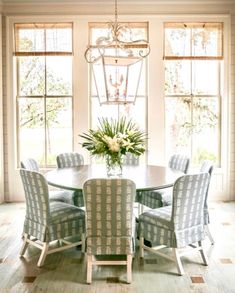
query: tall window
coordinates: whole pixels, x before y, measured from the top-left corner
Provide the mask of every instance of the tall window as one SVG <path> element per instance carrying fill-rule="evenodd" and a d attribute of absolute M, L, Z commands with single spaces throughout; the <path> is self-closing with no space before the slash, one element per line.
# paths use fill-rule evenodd
<path fill-rule="evenodd" d="M 55 157 L 59 152 L 72 150 L 72 57 L 73 53 L 72 38 L 72 32 L 73 28 L 71 23 L 25 23 L 23 24 L 15 24 L 15 48 L 16 88 L 17 110 L 17 123 L 18 129 L 17 133 L 18 141 L 17 147 L 18 153 L 18 161 L 28 157 L 32 157 L 38 160 L 41 165 L 48 166 L 55 164 Z"/>
<path fill-rule="evenodd" d="M 172 154 L 177 152 L 186 154 L 191 157 L 193 165 L 199 165 L 204 159 L 210 159 L 220 166 L 221 148 L 221 77 L 223 54 L 222 43 L 222 36 L 223 28 L 222 23 L 165 23 L 165 55 L 165 98 L 166 152 L 168 157 Z"/>
<path fill-rule="evenodd" d="M 122 116 L 127 116 L 125 117 L 130 118 L 138 124 L 141 129 L 146 130 L 146 100 L 147 96 L 146 89 L 146 64 L 144 59 L 144 63 L 142 69 L 141 78 L 139 84 L 136 101 L 135 104 L 117 105 L 100 105 L 95 86 L 94 80 L 91 76 L 91 125 L 94 129 L 97 126 L 99 117 L 116 118 L 116 119 Z M 107 35 L 108 29 L 108 25 L 104 23 L 90 23 L 90 44 L 95 46 L 97 38 Z M 131 28 L 133 40 L 138 39 L 148 39 L 148 23 L 127 23 L 126 25 Z M 130 49 L 135 50 L 134 47 Z M 122 37 L 125 39 L 125 36 Z"/>

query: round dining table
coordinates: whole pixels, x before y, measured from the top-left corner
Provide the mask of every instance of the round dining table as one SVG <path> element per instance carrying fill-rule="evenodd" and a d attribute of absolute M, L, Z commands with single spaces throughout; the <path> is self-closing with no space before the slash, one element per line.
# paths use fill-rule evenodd
<path fill-rule="evenodd" d="M 150 165 L 128 166 L 124 166 L 123 169 L 122 175 L 115 177 L 108 177 L 107 175 L 106 166 L 101 164 L 83 165 L 77 167 L 69 168 L 61 168 L 55 169 L 46 173 L 45 176 L 48 182 L 48 184 L 52 186 L 70 190 L 82 190 L 84 182 L 89 179 L 94 178 L 123 178 L 130 179 L 135 182 L 137 191 L 142 191 L 153 190 L 170 187 L 174 184 L 175 180 L 182 175 L 183 172 L 175 171 L 167 167 Z"/>

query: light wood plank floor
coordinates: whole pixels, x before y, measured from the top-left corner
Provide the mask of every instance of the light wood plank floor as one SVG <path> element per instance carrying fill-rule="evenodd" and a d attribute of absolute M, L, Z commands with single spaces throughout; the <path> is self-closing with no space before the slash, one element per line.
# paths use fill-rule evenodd
<path fill-rule="evenodd" d="M 39 251 L 36 247 L 31 247 L 26 251 L 25 258 L 20 259 L 18 255 L 22 243 L 21 236 L 25 211 L 25 203 L 18 203 L 4 204 L 0 205 L 0 292 L 47 292 L 51 293 L 58 292 L 73 292 L 96 293 L 100 292 L 119 293 L 156 293 L 167 292 L 171 293 L 206 292 L 217 293 L 228 292 L 230 293 L 235 292 L 235 202 L 216 202 L 210 204 L 210 209 L 211 223 L 210 228 L 215 240 L 215 245 L 211 246 L 208 239 L 203 240 L 210 262 L 209 267 L 203 266 L 199 253 L 189 254 L 183 258 L 183 264 L 186 274 L 178 277 L 176 269 L 173 263 L 169 261 L 152 254 L 145 253 L 145 258 L 142 262 L 138 256 L 138 248 L 133 264 L 133 281 L 131 285 L 126 284 L 126 276 L 125 267 L 117 266 L 109 266 L 95 267 L 93 270 L 93 281 L 91 285 L 85 284 L 86 276 L 86 266 L 85 257 L 79 249 L 73 248 L 69 250 L 47 256 L 45 264 L 42 268 L 37 268 L 36 264 L 39 256 Z"/>

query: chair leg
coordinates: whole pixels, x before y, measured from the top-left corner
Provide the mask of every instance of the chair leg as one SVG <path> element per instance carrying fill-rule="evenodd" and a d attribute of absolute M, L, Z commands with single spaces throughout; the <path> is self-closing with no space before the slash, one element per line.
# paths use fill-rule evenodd
<path fill-rule="evenodd" d="M 204 226 L 206 234 L 208 237 L 212 245 L 214 245 L 214 243 L 215 243 L 211 233 L 210 234 L 209 226 L 207 225 Z"/>
<path fill-rule="evenodd" d="M 91 284 L 92 280 L 92 255 L 87 255 L 87 283 L 90 284 Z"/>
<path fill-rule="evenodd" d="M 143 258 L 144 256 L 144 247 L 143 249 L 144 242 L 144 238 L 142 237 L 141 236 L 139 241 L 140 247 L 139 245 L 140 249 L 140 257 Z"/>
<path fill-rule="evenodd" d="M 208 258 L 207 258 L 206 254 L 203 249 L 202 243 L 203 242 L 199 241 L 198 244 L 201 249 L 199 250 L 203 261 L 206 266 L 210 265 L 209 264 Z"/>
<path fill-rule="evenodd" d="M 179 275 L 184 275 L 184 271 L 180 257 L 180 256 L 178 252 L 177 248 L 173 248 L 173 253 L 177 267 L 177 268 Z"/>
<path fill-rule="evenodd" d="M 129 254 L 127 256 L 127 283 L 131 283 L 132 281 L 132 256 L 133 255 Z"/>
<path fill-rule="evenodd" d="M 39 267 L 43 266 L 48 250 L 49 246 L 49 244 L 45 242 L 43 245 L 42 251 L 38 262 L 37 265 Z"/>
<path fill-rule="evenodd" d="M 23 240 L 23 245 L 22 246 L 19 254 L 21 258 L 23 255 L 24 255 L 27 248 L 29 244 L 27 241 L 29 239 L 29 235 L 26 233 L 24 233 Z"/>

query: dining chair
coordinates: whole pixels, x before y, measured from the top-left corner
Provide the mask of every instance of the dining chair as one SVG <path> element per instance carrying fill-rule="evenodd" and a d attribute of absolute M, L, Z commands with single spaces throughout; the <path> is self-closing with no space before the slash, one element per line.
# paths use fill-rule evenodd
<path fill-rule="evenodd" d="M 52 201 L 59 201 L 64 202 L 69 204 L 73 204 L 73 193 L 72 191 L 60 190 L 50 190 L 49 193 L 49 200 Z M 32 158 L 28 158 L 26 159 L 21 161 L 20 166 L 21 164 L 21 168 L 32 171 L 35 171 L 40 172 L 40 169 L 38 164 L 36 160 Z"/>
<path fill-rule="evenodd" d="M 49 254 L 83 244 L 83 252 L 84 250 L 84 241 L 85 219 L 85 213 L 82 209 L 62 202 L 54 201 L 49 201 L 49 191 L 47 182 L 43 175 L 35 171 L 31 171 L 24 169 L 20 169 L 20 173 L 24 189 L 26 201 L 26 212 L 23 231 L 23 245 L 20 252 L 21 257 L 24 255 L 29 244 L 30 244 L 42 250 L 37 264 L 40 268 L 44 263 L 46 256 Z M 59 240 L 59 247 L 50 247 L 50 243 L 56 240 Z M 76 241 L 71 243 L 67 237 L 76 236 Z"/>
<path fill-rule="evenodd" d="M 208 205 L 208 201 L 209 185 L 208 186 L 208 187 L 205 200 L 204 207 L 204 223 L 206 235 L 207 235 L 212 245 L 215 243 L 215 242 L 209 229 L 210 220 L 209 213 Z M 209 173 L 210 177 L 210 182 L 213 170 L 213 164 L 211 161 L 207 160 L 205 160 L 202 164 L 200 170 L 200 172 L 206 173 L 205 172 Z"/>
<path fill-rule="evenodd" d="M 140 250 L 140 256 L 144 257 L 144 250 L 155 253 L 176 263 L 179 275 L 183 275 L 184 271 L 181 260 L 181 256 L 190 251 L 186 250 L 180 254 L 179 249 L 189 246 L 193 250 L 199 250 L 205 266 L 209 264 L 207 258 L 202 246 L 202 241 L 205 237 L 204 228 L 204 203 L 209 183 L 210 175 L 207 173 L 199 173 L 201 174 L 185 175 L 177 179 L 173 187 L 173 202 L 172 206 L 167 206 L 152 210 L 149 210 L 140 215 L 139 220 Z M 172 248 L 173 256 L 159 251 L 163 247 L 168 247 Z M 149 241 L 153 247 L 149 247 L 144 244 L 144 240 Z"/>
<path fill-rule="evenodd" d="M 143 205 L 153 209 L 161 207 L 167 205 L 171 204 L 172 200 L 172 188 L 170 187 L 171 188 L 166 188 L 150 191 L 146 191 L 142 193 L 142 197 L 140 197 L 140 200 Z M 185 174 L 187 174 L 189 167 L 190 160 L 187 156 L 177 154 L 173 155 L 172 155 L 167 166 L 171 169 L 175 171 L 179 171 Z"/>
<path fill-rule="evenodd" d="M 56 159 L 58 168 L 67 168 L 76 167 L 82 165 L 84 165 L 84 159 L 82 155 L 74 152 L 68 152 L 66 153 L 62 153 L 58 155 L 57 155 Z"/>
<path fill-rule="evenodd" d="M 57 155 L 56 159 L 58 169 L 59 168 L 70 168 L 77 167 L 83 165 L 84 165 L 84 159 L 82 155 L 78 153 L 72 152 L 65 152 L 58 155 Z M 74 191 L 73 192 L 73 197 L 72 195 L 74 205 L 80 207 L 84 207 L 84 202 L 83 195 L 82 191 L 78 190 Z"/>
<path fill-rule="evenodd" d="M 118 179 L 112 178 L 108 179 L 90 179 L 85 182 L 83 188 L 86 213 L 86 242 L 87 264 L 87 283 L 92 283 L 92 265 L 127 265 L 127 283 L 131 283 L 132 279 L 132 257 L 134 252 L 135 242 L 134 233 L 135 235 L 135 219 L 133 213 L 133 207 L 136 190 L 135 183 L 128 179 Z M 94 258 L 101 255 L 110 255 L 111 260 L 99 260 Z M 112 259 L 114 255 L 126 255 L 126 260 L 120 260 Z"/>
<path fill-rule="evenodd" d="M 127 153 L 125 153 L 127 154 L 123 156 L 123 165 L 130 166 L 138 166 L 139 164 L 139 156 L 137 156 L 129 152 Z"/>

